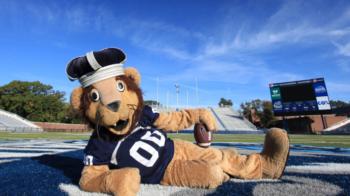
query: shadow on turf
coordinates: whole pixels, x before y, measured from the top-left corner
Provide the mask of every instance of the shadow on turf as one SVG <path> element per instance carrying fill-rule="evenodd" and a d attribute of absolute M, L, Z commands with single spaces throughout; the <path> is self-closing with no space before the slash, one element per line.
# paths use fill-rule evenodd
<path fill-rule="evenodd" d="M 21 158 L 17 160 L 0 164 L 0 179 L 1 195 L 63 195 L 65 194 L 58 189 L 60 183 L 73 184 L 77 185 L 80 177 L 80 173 L 83 167 L 82 161 L 83 153 L 81 149 L 74 151 L 50 155 L 43 155 L 38 157 L 28 158 Z"/>
<path fill-rule="evenodd" d="M 73 184 L 78 185 L 81 173 L 83 166 L 82 160 L 83 159 L 72 156 L 73 155 L 77 156 L 76 155 L 76 153 L 82 154 L 81 150 L 77 150 L 79 151 L 75 151 L 66 153 L 49 155 L 45 155 L 37 157 L 32 158 L 32 159 L 37 161 L 41 164 L 54 168 L 62 172 L 64 176 L 68 178 Z"/>

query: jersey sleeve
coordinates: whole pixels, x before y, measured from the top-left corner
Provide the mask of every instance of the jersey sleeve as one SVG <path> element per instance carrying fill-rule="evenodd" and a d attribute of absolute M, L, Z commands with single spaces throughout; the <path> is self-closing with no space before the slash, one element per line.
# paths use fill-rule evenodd
<path fill-rule="evenodd" d="M 140 125 L 145 127 L 149 126 L 153 127 L 154 122 L 158 119 L 159 115 L 159 113 L 153 111 L 153 110 L 150 106 L 146 105 L 147 106 L 144 106 L 139 122 Z"/>

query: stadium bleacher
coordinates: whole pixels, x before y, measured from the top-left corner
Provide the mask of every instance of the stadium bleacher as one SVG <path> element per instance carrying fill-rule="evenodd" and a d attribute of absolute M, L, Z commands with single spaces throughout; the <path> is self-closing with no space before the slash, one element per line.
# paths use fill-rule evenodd
<path fill-rule="evenodd" d="M 242 116 L 239 112 L 235 111 L 232 107 L 219 107 L 215 108 L 210 106 L 208 109 L 212 113 L 215 118 L 217 122 L 218 127 L 218 131 L 226 133 L 255 133 L 259 131 L 255 126 Z M 0 109 L 0 131 L 4 131 L 27 132 L 40 132 L 44 130 L 37 122 L 36 124 L 17 115 Z M 158 112 L 169 112 L 176 111 L 176 108 L 167 107 L 151 106 Z M 187 129 L 187 131 L 193 131 L 193 126 Z"/>
<path fill-rule="evenodd" d="M 342 134 L 350 134 L 350 118 L 348 118 L 335 124 L 322 131 L 322 134 L 329 135 L 335 134 L 333 135 Z"/>
<path fill-rule="evenodd" d="M 257 131 L 257 128 L 251 123 L 236 111 L 231 107 L 220 107 L 216 108 L 210 108 L 210 109 L 216 118 L 218 122 L 218 124 L 221 124 L 222 129 L 219 128 L 219 130 L 228 131 Z"/>
<path fill-rule="evenodd" d="M 232 107 L 218 107 L 216 108 L 212 107 L 208 107 L 210 108 L 206 108 L 212 113 L 215 118 L 217 122 L 218 127 L 218 131 L 222 132 L 241 133 L 247 133 L 249 132 L 254 133 L 259 132 L 255 126 L 242 116 L 239 112 L 235 111 Z M 157 106 L 150 106 L 153 108 L 158 112 L 169 112 L 176 111 L 176 108 Z M 193 126 L 187 129 L 188 130 L 192 131 L 193 130 Z"/>
<path fill-rule="evenodd" d="M 43 131 L 42 128 L 36 125 L 30 121 L 19 116 L 15 114 L 0 109 L 0 131 L 5 131 L 24 132 L 39 132 Z"/>

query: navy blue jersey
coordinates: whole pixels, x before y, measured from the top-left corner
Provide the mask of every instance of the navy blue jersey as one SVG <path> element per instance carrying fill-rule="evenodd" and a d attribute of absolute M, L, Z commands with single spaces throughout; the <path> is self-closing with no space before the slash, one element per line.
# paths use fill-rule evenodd
<path fill-rule="evenodd" d="M 151 107 L 145 107 L 143 114 L 139 122 L 139 126 L 135 129 L 126 137 L 116 141 L 112 141 L 102 140 L 101 138 L 91 137 L 84 151 L 85 155 L 85 159 L 84 161 L 85 165 L 110 165 L 110 168 L 117 168 L 134 167 L 140 169 L 141 181 L 142 183 L 159 184 L 169 163 L 173 157 L 174 151 L 174 146 L 173 141 L 169 139 L 165 133 L 152 127 L 153 122 L 158 118 L 157 114 L 153 113 Z"/>

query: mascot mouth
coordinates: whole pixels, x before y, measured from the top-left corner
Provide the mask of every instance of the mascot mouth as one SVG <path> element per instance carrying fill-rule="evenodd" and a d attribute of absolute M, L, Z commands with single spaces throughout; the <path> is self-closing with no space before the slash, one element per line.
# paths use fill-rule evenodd
<path fill-rule="evenodd" d="M 128 124 L 129 120 L 128 119 L 126 120 L 119 120 L 114 124 L 116 125 L 110 126 L 110 127 L 116 130 L 123 130 Z"/>

